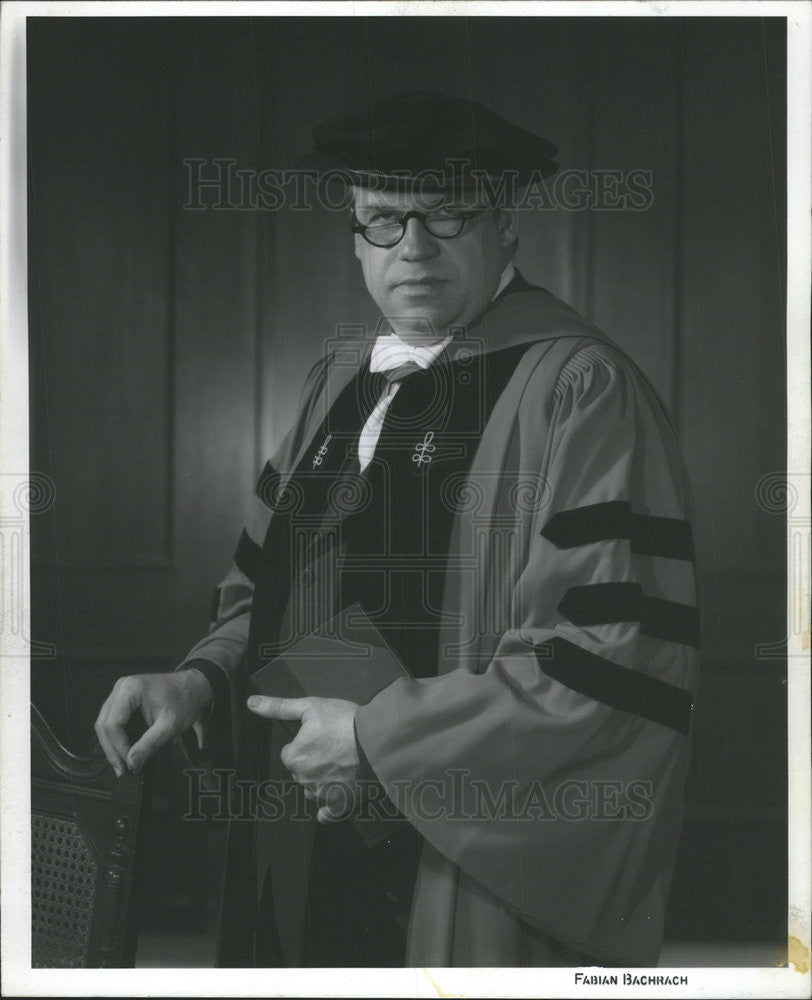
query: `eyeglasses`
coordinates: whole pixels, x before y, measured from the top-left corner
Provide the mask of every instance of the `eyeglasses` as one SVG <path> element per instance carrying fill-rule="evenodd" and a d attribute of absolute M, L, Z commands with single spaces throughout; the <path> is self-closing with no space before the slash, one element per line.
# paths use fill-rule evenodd
<path fill-rule="evenodd" d="M 375 247 L 390 248 L 398 244 L 404 236 L 408 222 L 412 218 L 418 218 L 430 235 L 440 239 L 451 239 L 460 234 L 468 220 L 487 211 L 486 207 L 473 210 L 439 209 L 428 213 L 416 211 L 401 212 L 384 206 L 362 206 L 353 210 L 352 232 L 361 234 L 366 241 Z"/>

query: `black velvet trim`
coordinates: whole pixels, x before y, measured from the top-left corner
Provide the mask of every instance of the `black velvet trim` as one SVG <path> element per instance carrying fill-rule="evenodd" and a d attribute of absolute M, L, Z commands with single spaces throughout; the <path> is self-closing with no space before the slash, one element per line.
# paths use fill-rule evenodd
<path fill-rule="evenodd" d="M 647 515 L 632 515 L 632 551 L 641 554 L 693 561 L 694 551 L 691 526 L 688 521 Z"/>
<path fill-rule="evenodd" d="M 605 540 L 629 539 L 633 553 L 693 561 L 694 551 L 690 522 L 678 519 L 634 514 L 628 501 L 609 501 L 558 512 L 544 527 L 540 534 L 562 550 Z"/>
<path fill-rule="evenodd" d="M 559 636 L 536 647 L 536 656 L 542 672 L 575 691 L 611 707 L 649 720 L 684 734 L 689 732 L 693 709 L 693 697 L 688 690 L 634 670 L 628 669 L 590 652 Z"/>
<path fill-rule="evenodd" d="M 617 582 L 572 587 L 568 589 L 558 606 L 558 610 L 576 625 L 584 626 L 625 621 L 640 621 L 642 614 L 642 590 L 639 584 L 632 582 Z"/>
<path fill-rule="evenodd" d="M 205 676 L 211 686 L 214 697 L 212 708 L 212 716 L 216 716 L 219 725 L 230 716 L 230 697 L 229 684 L 224 670 L 211 661 L 200 658 L 189 661 L 183 665 L 183 669 L 195 669 Z"/>
<path fill-rule="evenodd" d="M 234 557 L 235 565 L 254 583 L 256 579 L 261 553 L 261 547 L 251 539 L 246 530 L 242 530 Z"/>
<path fill-rule="evenodd" d="M 358 753 L 360 763 L 359 770 L 359 776 L 362 781 L 375 782 L 379 780 L 362 747 L 357 732 L 357 727 L 354 721 L 353 727 L 357 753 Z"/>
<path fill-rule="evenodd" d="M 644 595 L 639 584 L 632 582 L 616 582 L 572 587 L 565 594 L 557 609 L 576 625 L 581 626 L 637 621 L 641 622 L 641 634 L 699 648 L 700 642 L 699 609 L 689 605 Z"/>
<path fill-rule="evenodd" d="M 643 618 L 641 630 L 644 635 L 684 644 L 699 649 L 701 644 L 699 610 L 693 606 L 644 595 L 643 602 Z"/>

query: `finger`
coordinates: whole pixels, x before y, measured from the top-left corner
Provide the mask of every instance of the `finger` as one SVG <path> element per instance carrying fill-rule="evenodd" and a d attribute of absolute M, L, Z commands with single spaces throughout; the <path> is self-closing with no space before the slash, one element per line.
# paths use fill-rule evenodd
<path fill-rule="evenodd" d="M 113 691 L 103 705 L 94 726 L 101 748 L 119 778 L 123 772 L 130 745 L 125 728 L 139 700 L 127 679 L 121 679 L 114 687 Z"/>
<path fill-rule="evenodd" d="M 95 724 L 95 731 L 100 745 L 105 756 L 118 778 L 122 776 L 124 759 L 120 757 L 110 741 L 105 731 L 100 715 Z"/>
<path fill-rule="evenodd" d="M 323 806 L 319 808 L 317 815 L 317 821 L 322 824 L 325 825 L 338 822 L 344 818 L 344 814 L 333 812 L 329 806 Z"/>
<path fill-rule="evenodd" d="M 325 789 L 316 789 L 320 807 L 319 812 L 320 822 L 337 822 L 346 818 L 352 814 L 354 808 L 351 789 L 345 785 L 332 784 Z"/>
<path fill-rule="evenodd" d="M 173 718 L 168 715 L 159 715 L 155 722 L 141 737 L 134 745 L 129 752 L 126 762 L 131 771 L 137 772 L 150 757 L 161 747 L 171 740 L 174 732 Z"/>
<path fill-rule="evenodd" d="M 125 764 L 130 748 L 130 741 L 125 728 L 129 721 L 140 699 L 134 695 L 123 701 L 117 700 L 110 706 L 104 720 L 104 729 L 106 737 L 119 757 L 121 764 Z"/>
<path fill-rule="evenodd" d="M 289 721 L 301 721 L 309 706 L 309 698 L 287 698 L 269 697 L 254 695 L 249 698 L 247 704 L 250 710 L 261 717 Z"/>
<path fill-rule="evenodd" d="M 280 750 L 280 760 L 284 767 L 293 774 L 293 770 L 296 764 L 297 756 L 296 751 L 292 749 L 293 745 L 292 743 L 288 743 Z"/>

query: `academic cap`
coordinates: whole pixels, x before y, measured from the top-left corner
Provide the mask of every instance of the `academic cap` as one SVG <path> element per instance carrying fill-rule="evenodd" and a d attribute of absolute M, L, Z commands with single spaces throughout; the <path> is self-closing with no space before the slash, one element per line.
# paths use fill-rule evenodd
<path fill-rule="evenodd" d="M 546 139 L 532 133 L 476 102 L 435 93 L 421 92 L 394 96 L 369 105 L 358 112 L 324 121 L 312 130 L 316 151 L 304 162 L 349 184 L 383 190 L 447 191 L 456 188 L 462 193 L 481 187 L 483 180 L 490 192 L 507 177 L 512 188 L 524 186 L 534 177 L 548 177 L 557 171 L 556 146 Z"/>

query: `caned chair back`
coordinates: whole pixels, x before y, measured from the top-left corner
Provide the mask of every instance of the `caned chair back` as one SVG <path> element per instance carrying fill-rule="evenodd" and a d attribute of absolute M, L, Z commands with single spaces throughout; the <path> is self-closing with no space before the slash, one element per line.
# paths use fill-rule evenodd
<path fill-rule="evenodd" d="M 142 794 L 142 778 L 126 773 L 118 780 L 100 750 L 88 757 L 75 756 L 59 742 L 35 706 L 31 705 L 31 758 L 32 798 L 31 837 L 32 887 L 32 966 L 43 968 L 120 967 L 134 964 L 135 942 L 128 915 Z"/>

